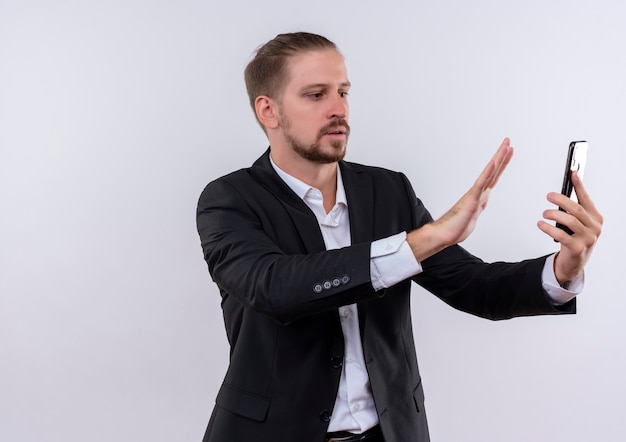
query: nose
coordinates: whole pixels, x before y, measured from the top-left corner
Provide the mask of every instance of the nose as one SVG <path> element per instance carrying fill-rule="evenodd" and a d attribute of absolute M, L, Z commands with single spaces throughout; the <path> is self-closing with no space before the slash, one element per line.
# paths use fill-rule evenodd
<path fill-rule="evenodd" d="M 348 115 L 348 111 L 349 109 L 348 105 L 347 98 L 338 93 L 332 97 L 330 104 L 328 115 L 330 119 L 339 118 L 345 119 Z"/>

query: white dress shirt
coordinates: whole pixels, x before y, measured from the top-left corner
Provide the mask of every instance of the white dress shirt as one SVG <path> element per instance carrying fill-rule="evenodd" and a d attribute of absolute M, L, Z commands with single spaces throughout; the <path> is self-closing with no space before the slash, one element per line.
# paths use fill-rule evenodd
<path fill-rule="evenodd" d="M 338 392 L 328 431 L 349 431 L 355 433 L 361 433 L 373 427 L 379 422 L 372 394 L 362 348 L 357 308 L 356 304 L 339 307 L 339 315 L 345 343 L 344 359 Z M 351 245 L 349 216 L 346 196 L 339 166 L 337 168 L 337 182 L 336 203 L 328 213 L 324 210 L 322 192 L 281 170 L 273 161 L 270 156 L 271 164 L 282 180 L 303 200 L 316 216 L 327 250 L 342 248 Z M 422 268 L 415 258 L 406 240 L 406 231 L 371 243 L 371 255 L 370 268 L 372 283 L 375 290 L 386 288 L 422 272 Z M 554 254 L 547 259 L 542 276 L 543 287 L 555 304 L 562 304 L 573 298 L 582 290 L 583 280 L 582 276 L 569 284 L 567 290 L 559 286 L 553 271 Z"/>

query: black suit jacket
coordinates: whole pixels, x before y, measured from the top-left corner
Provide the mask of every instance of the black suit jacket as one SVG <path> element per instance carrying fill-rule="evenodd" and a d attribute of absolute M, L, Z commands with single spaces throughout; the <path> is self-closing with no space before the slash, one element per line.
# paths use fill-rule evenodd
<path fill-rule="evenodd" d="M 410 310 L 410 279 L 376 293 L 370 282 L 370 242 L 404 231 L 411 231 L 432 220 L 403 174 L 346 162 L 339 162 L 348 202 L 352 246 L 327 252 L 316 217 L 299 197 L 279 178 L 269 163 L 269 150 L 251 166 L 210 182 L 200 197 L 197 215 L 198 230 L 209 271 L 220 290 L 226 331 L 230 346 L 230 363 L 204 438 L 204 442 L 264 442 L 323 441 L 337 393 L 343 359 L 344 345 L 337 307 L 357 302 L 365 360 L 385 442 L 429 441 L 422 388 L 413 339 Z M 485 263 L 458 246 L 452 246 L 422 262 L 424 271 L 412 279 L 455 308 L 486 318 L 503 319 L 517 316 L 574 312 L 574 301 L 555 309 L 550 303 L 541 286 L 541 272 L 545 258 L 513 263 Z"/>

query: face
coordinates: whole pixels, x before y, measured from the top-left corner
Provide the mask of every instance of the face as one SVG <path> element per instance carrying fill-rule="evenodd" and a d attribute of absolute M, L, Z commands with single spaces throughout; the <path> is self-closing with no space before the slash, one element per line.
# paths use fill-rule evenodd
<path fill-rule="evenodd" d="M 341 160 L 345 155 L 349 133 L 347 96 L 350 87 L 343 58 L 336 50 L 323 50 L 300 54 L 292 58 L 288 65 L 288 80 L 278 102 L 278 123 L 284 147 L 291 150 L 304 159 L 318 163 L 331 163 Z"/>

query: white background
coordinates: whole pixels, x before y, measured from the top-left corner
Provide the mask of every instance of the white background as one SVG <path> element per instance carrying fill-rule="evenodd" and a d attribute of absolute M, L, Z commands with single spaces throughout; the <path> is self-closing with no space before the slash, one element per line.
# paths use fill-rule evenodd
<path fill-rule="evenodd" d="M 0 0 L 0 440 L 15 442 L 200 441 L 229 357 L 217 291 L 206 270 L 195 229 L 195 205 L 206 182 L 252 163 L 268 145 L 249 108 L 241 73 L 256 47 L 281 32 L 305 30 L 324 34 L 336 42 L 345 56 L 353 88 L 350 96 L 352 133 L 347 159 L 404 171 L 434 216 L 440 216 L 471 184 L 504 136 L 510 136 L 517 151 L 475 233 L 464 245 L 485 260 L 516 260 L 553 252 L 557 246 L 536 228 L 550 191 L 559 191 L 567 145 L 571 140 L 586 139 L 591 143 L 585 183 L 606 218 L 603 235 L 587 268 L 587 282 L 575 316 L 526 318 L 495 323 L 456 312 L 416 286 L 414 290 L 413 318 L 433 442 L 626 441 L 626 373 L 623 276 L 624 150 L 626 87 L 626 6 L 616 0 L 438 1 L 223 1 L 165 0 L 62 1 Z"/>

